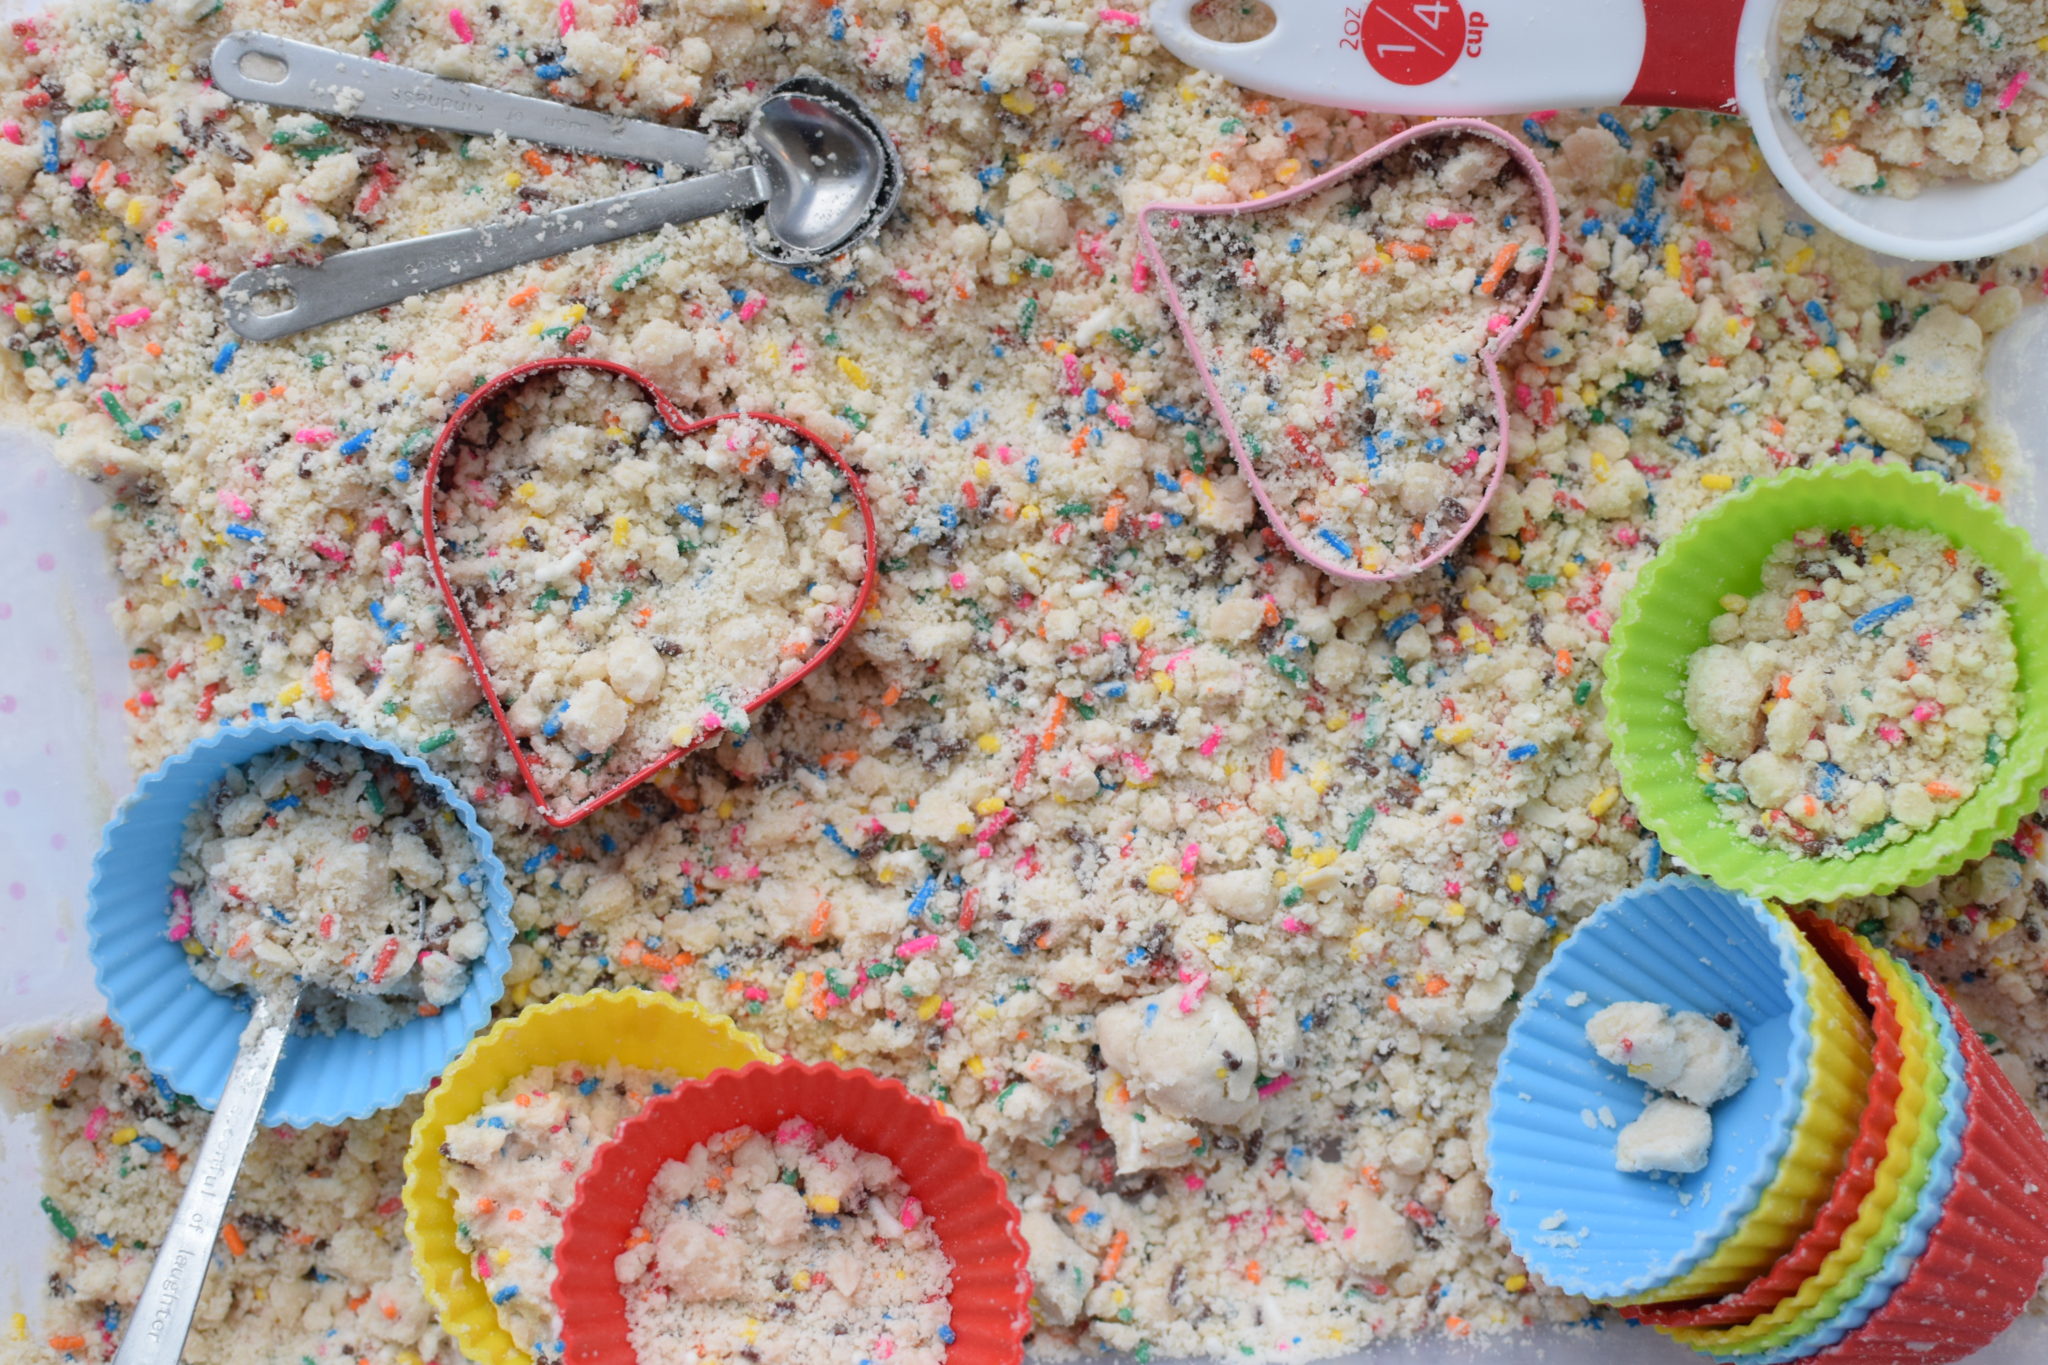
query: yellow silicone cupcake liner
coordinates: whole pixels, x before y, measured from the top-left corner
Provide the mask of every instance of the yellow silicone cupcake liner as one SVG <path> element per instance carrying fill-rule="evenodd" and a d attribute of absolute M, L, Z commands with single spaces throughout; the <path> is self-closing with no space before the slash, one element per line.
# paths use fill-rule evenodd
<path fill-rule="evenodd" d="M 1984 856 L 2038 804 L 2048 765 L 2048 564 L 2028 534 L 1973 491 L 1894 464 L 1854 461 L 1765 478 L 1721 501 L 1660 548 L 1623 600 L 1604 665 L 1603 695 L 1614 764 L 1643 826 L 1657 834 L 1665 850 L 1697 873 L 1725 886 L 1784 902 L 1831 902 L 1921 883 Z M 1707 643 L 1723 594 L 1755 592 L 1769 548 L 1805 528 L 1885 525 L 1931 531 L 1972 552 L 2002 578 L 2018 668 L 2018 725 L 1991 774 L 1950 813 L 1911 838 L 1842 858 L 1800 858 L 1750 841 L 1723 814 L 1696 775 L 1695 735 L 1683 710 L 1684 685 L 1692 654 Z"/>
<path fill-rule="evenodd" d="M 417 1273 L 442 1325 L 467 1359 L 482 1365 L 532 1365 L 532 1356 L 515 1344 L 456 1237 L 456 1215 L 439 1150 L 447 1129 L 474 1114 L 490 1096 L 535 1068 L 558 1063 L 619 1064 L 695 1078 L 755 1062 L 780 1060 L 754 1035 L 738 1028 L 730 1019 L 695 1004 L 645 990 L 590 991 L 564 996 L 504 1019 L 471 1043 L 430 1092 L 413 1130 L 404 1165 L 405 1228 Z"/>
<path fill-rule="evenodd" d="M 1871 1074 L 1873 1037 L 1867 1017 L 1806 939 L 1794 931 L 1812 1012 L 1815 1043 L 1809 1075 L 1792 1141 L 1772 1181 L 1733 1233 L 1694 1269 L 1678 1279 L 1625 1301 L 1648 1304 L 1716 1296 L 1746 1285 L 1797 1241 L 1827 1200 L 1857 1134 Z M 1772 905 L 1771 914 L 1783 918 L 1784 911 Z"/>
<path fill-rule="evenodd" d="M 1947 1083 L 1937 1025 L 1926 998 L 1889 953 L 1873 948 L 1871 954 L 1899 1010 L 1903 1062 L 1897 1119 L 1872 1188 L 1838 1245 L 1794 1294 L 1751 1323 L 1712 1328 L 1658 1328 L 1667 1336 L 1707 1353 L 1762 1353 L 1793 1339 L 1825 1320 L 1858 1288 L 1906 1219 L 1910 1217 L 1935 1150 Z"/>

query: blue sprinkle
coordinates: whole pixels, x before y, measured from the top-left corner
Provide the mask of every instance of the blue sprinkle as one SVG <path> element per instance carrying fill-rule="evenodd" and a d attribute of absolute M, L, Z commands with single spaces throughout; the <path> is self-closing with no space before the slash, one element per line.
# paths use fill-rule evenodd
<path fill-rule="evenodd" d="M 1649 841 L 1647 863 L 1647 877 L 1654 880 L 1660 875 L 1662 864 L 1662 851 L 1660 841 L 1653 836 Z"/>
<path fill-rule="evenodd" d="M 587 1096 L 593 1093 L 601 1083 L 598 1077 L 590 1077 L 579 1083 L 577 1088 L 580 1094 Z"/>
<path fill-rule="evenodd" d="M 1155 471 L 1154 477 L 1156 485 L 1162 490 L 1168 492 L 1179 492 L 1179 483 L 1162 471 Z"/>
<path fill-rule="evenodd" d="M 1964 103 L 1966 108 L 1975 109 L 1981 100 L 1982 94 L 1982 85 L 1980 81 L 1973 79 L 1968 81 L 1965 88 Z"/>
<path fill-rule="evenodd" d="M 528 858 L 523 865 L 523 871 L 528 874 L 533 873 L 544 864 L 552 860 L 560 854 L 557 845 L 550 844 L 540 852 Z"/>
<path fill-rule="evenodd" d="M 365 428 L 351 436 L 340 445 L 339 450 L 342 455 L 353 455 L 361 452 L 368 446 L 375 433 L 375 428 Z"/>
<path fill-rule="evenodd" d="M 163 1144 L 157 1138 L 145 1136 L 137 1139 L 137 1144 L 152 1153 L 160 1153 L 163 1149 Z"/>
<path fill-rule="evenodd" d="M 1512 762 L 1521 762 L 1533 757 L 1539 752 L 1538 746 L 1534 744 L 1523 744 L 1508 749 L 1506 757 Z"/>
<path fill-rule="evenodd" d="M 1804 306 L 1804 314 L 1823 330 L 1826 344 L 1832 347 L 1838 343 L 1838 333 L 1831 321 L 1824 305 L 1818 300 L 1809 300 Z"/>
<path fill-rule="evenodd" d="M 832 41 L 843 42 L 846 34 L 846 22 L 844 12 L 842 8 L 836 6 L 830 10 L 828 15 L 829 25 L 829 35 Z"/>
<path fill-rule="evenodd" d="M 905 85 L 905 97 L 915 103 L 920 99 L 923 87 L 923 75 L 926 63 L 925 57 L 921 54 L 913 58 L 910 66 L 909 75 Z"/>
<path fill-rule="evenodd" d="M 1288 240 L 1287 247 L 1289 254 L 1298 254 L 1303 249 L 1305 242 L 1301 236 L 1295 235 Z"/>
<path fill-rule="evenodd" d="M 60 168 L 58 136 L 55 124 L 48 120 L 43 120 L 40 125 L 40 137 L 43 155 L 43 170 L 47 173 L 56 174 Z"/>
<path fill-rule="evenodd" d="M 392 476 L 397 482 L 405 483 L 410 481 L 412 474 L 412 466 L 408 459 L 401 457 L 394 464 L 392 468 Z"/>
<path fill-rule="evenodd" d="M 386 636 L 389 641 L 397 642 L 407 628 L 406 622 L 389 620 L 382 602 L 373 601 L 369 605 L 369 613 L 373 621 Z"/>
<path fill-rule="evenodd" d="M 240 348 L 240 342 L 228 342 L 222 346 L 216 355 L 211 367 L 213 373 L 218 374 L 224 373 L 237 354 Z"/>
<path fill-rule="evenodd" d="M 1411 626 L 1419 622 L 1420 618 L 1418 613 L 1411 611 L 1402 614 L 1383 627 L 1383 636 L 1390 641 L 1395 639 Z"/>
<path fill-rule="evenodd" d="M 1522 125 L 1525 135 L 1539 146 L 1549 150 L 1555 150 L 1559 145 L 1548 136 L 1534 118 L 1525 118 Z"/>
<path fill-rule="evenodd" d="M 260 541 L 267 538 L 265 532 L 240 524 L 231 524 L 225 528 L 227 535 L 247 541 Z"/>
<path fill-rule="evenodd" d="M 837 847 L 852 856 L 859 856 L 846 842 L 834 825 L 828 822 L 824 827 L 823 832 L 826 838 Z"/>
<path fill-rule="evenodd" d="M 1821 777 L 1816 785 L 1816 795 L 1823 801 L 1831 800 L 1835 795 L 1839 778 L 1843 775 L 1843 770 L 1831 762 L 1823 762 L 1817 766 Z"/>
<path fill-rule="evenodd" d="M 276 811 L 294 808 L 302 804 L 301 799 L 294 795 L 287 795 L 266 803 L 269 810 Z"/>
<path fill-rule="evenodd" d="M 268 712 L 268 705 L 259 702 L 251 704 L 250 709 L 251 713 L 259 719 L 267 718 Z"/>
<path fill-rule="evenodd" d="M 1319 536 L 1333 548 L 1343 560 L 1349 561 L 1353 556 L 1353 549 L 1344 538 L 1334 531 L 1324 527 L 1318 532 Z"/>
<path fill-rule="evenodd" d="M 82 348 L 76 375 L 77 382 L 83 384 L 89 380 L 96 367 L 96 347 L 87 346 Z"/>
<path fill-rule="evenodd" d="M 1970 442 L 1954 438 L 1932 437 L 1932 442 L 1950 453 L 1959 456 L 1968 454 L 1973 447 Z"/>
<path fill-rule="evenodd" d="M 1390 757 L 1391 765 L 1411 778 L 1420 779 L 1424 772 L 1424 765 L 1411 756 L 1405 754 L 1397 753 Z"/>
<path fill-rule="evenodd" d="M 542 730 L 543 736 L 551 738 L 558 734 L 561 728 L 561 717 L 568 708 L 570 702 L 564 701 L 559 703 L 543 723 Z"/>
<path fill-rule="evenodd" d="M 919 887 L 908 907 L 908 918 L 914 920 L 919 919 L 932 900 L 937 888 L 936 878 L 927 877 Z"/>
<path fill-rule="evenodd" d="M 497 1304 L 506 1303 L 518 1295 L 519 1290 L 517 1285 L 507 1285 L 492 1295 L 492 1303 Z"/>
<path fill-rule="evenodd" d="M 1886 621 L 1911 607 L 1914 603 L 1914 598 L 1908 594 L 1863 614 L 1852 623 L 1853 633 L 1866 634 L 1882 625 Z"/>
<path fill-rule="evenodd" d="M 1036 456 L 1030 456 L 1026 462 L 1026 483 L 1035 485 L 1038 481 L 1040 468 L 1040 459 Z"/>
<path fill-rule="evenodd" d="M 563 64 L 550 62 L 537 65 L 534 73 L 543 80 L 551 81 L 559 79 L 568 73 L 567 69 Z"/>
<path fill-rule="evenodd" d="M 1598 117 L 1598 124 L 1611 133 L 1625 150 L 1632 148 L 1632 139 L 1618 118 L 1611 113 L 1602 112 Z"/>
<path fill-rule="evenodd" d="M 681 517 L 700 529 L 705 525 L 705 517 L 700 507 L 695 504 L 679 504 L 676 509 L 677 515 Z"/>
<path fill-rule="evenodd" d="M 948 1324 L 941 1324 L 938 1329 L 938 1335 L 942 1344 L 951 1345 L 957 1340 L 957 1332 Z"/>

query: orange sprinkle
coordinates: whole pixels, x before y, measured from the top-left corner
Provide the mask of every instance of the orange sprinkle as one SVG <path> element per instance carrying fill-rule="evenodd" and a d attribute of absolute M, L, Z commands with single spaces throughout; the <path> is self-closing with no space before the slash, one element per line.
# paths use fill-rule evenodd
<path fill-rule="evenodd" d="M 1432 248 L 1426 244 L 1396 242 L 1389 247 L 1389 252 L 1402 254 L 1417 262 L 1429 259 L 1434 254 Z"/>
<path fill-rule="evenodd" d="M 1376 255 L 1366 257 L 1359 262 L 1358 269 L 1361 273 L 1369 275 L 1377 273 L 1383 268 L 1383 263 Z"/>
<path fill-rule="evenodd" d="M 1777 680 L 1774 691 L 1776 697 L 1780 699 L 1789 699 L 1791 678 L 1789 674 L 1782 674 Z"/>
<path fill-rule="evenodd" d="M 1275 626 L 1280 622 L 1281 616 L 1276 603 L 1269 594 L 1266 600 L 1264 611 L 1262 615 L 1262 623 L 1268 627 Z"/>
<path fill-rule="evenodd" d="M 1104 1255 L 1098 1274 L 1098 1280 L 1106 1281 L 1114 1277 L 1119 1267 L 1129 1240 L 1127 1232 L 1120 1228 L 1114 1235 L 1110 1245 Z"/>
<path fill-rule="evenodd" d="M 1104 514 L 1103 529 L 1105 533 L 1113 533 L 1117 529 L 1125 499 L 1120 491 L 1111 497 Z"/>
<path fill-rule="evenodd" d="M 1055 693 L 1050 715 L 1041 736 L 1041 750 L 1048 750 L 1055 743 L 1068 708 L 1067 698 L 1062 694 Z"/>
<path fill-rule="evenodd" d="M 82 1350 L 86 1344 L 86 1340 L 83 1336 L 75 1335 L 53 1335 L 48 1340 L 48 1344 L 54 1351 L 67 1352 Z"/>
<path fill-rule="evenodd" d="M 227 955 L 231 958 L 238 958 L 246 953 L 251 937 L 245 932 L 239 936 L 231 946 Z"/>
<path fill-rule="evenodd" d="M 283 601 L 274 597 L 259 595 L 256 600 L 258 605 L 264 609 L 278 615 L 284 614 L 286 607 Z"/>
<path fill-rule="evenodd" d="M 1262 1283 L 1262 1268 L 1259 1262 L 1255 1260 L 1251 1260 L 1246 1263 L 1243 1274 L 1248 1281 L 1255 1284 Z"/>
<path fill-rule="evenodd" d="M 314 690 L 317 697 L 324 702 L 333 700 L 334 690 L 331 679 L 331 651 L 321 650 L 316 654 L 311 677 Z"/>
<path fill-rule="evenodd" d="M 1425 993 L 1429 996 L 1434 997 L 1442 994 L 1448 987 L 1448 981 L 1440 975 L 1432 974 L 1425 983 Z"/>
<path fill-rule="evenodd" d="M 1962 794 L 1960 790 L 1945 782 L 1939 781 L 1931 781 L 1925 784 L 1925 790 L 1930 797 L 1937 800 L 1953 800 L 1959 798 Z"/>
<path fill-rule="evenodd" d="M 895 685 L 891 685 L 884 694 L 881 702 L 882 706 L 892 706 L 901 698 L 901 688 Z"/>
<path fill-rule="evenodd" d="M 1088 1211 L 1087 1206 L 1077 1206 L 1067 1214 L 1068 1219 L 1071 1224 L 1078 1224 L 1086 1215 Z"/>
<path fill-rule="evenodd" d="M 1519 252 L 1520 248 L 1518 244 L 1510 243 L 1502 246 L 1496 254 L 1481 282 L 1480 290 L 1483 294 L 1492 295 Z"/>
<path fill-rule="evenodd" d="M 536 150 L 529 148 L 522 155 L 521 159 L 543 177 L 553 174 L 553 168 Z"/>
<path fill-rule="evenodd" d="M 1569 650 L 1560 648 L 1557 652 L 1555 659 L 1556 671 L 1561 675 L 1568 675 L 1572 672 L 1574 665 L 1573 658 Z"/>
<path fill-rule="evenodd" d="M 496 1206 L 494 1200 L 487 1196 L 479 1196 L 475 1202 L 475 1211 L 479 1214 L 487 1214 L 493 1211 Z"/>
<path fill-rule="evenodd" d="M 1464 1319 L 1456 1315 L 1451 1315 L 1446 1318 L 1446 1328 L 1451 1334 L 1462 1337 L 1470 1334 L 1470 1324 Z"/>
<path fill-rule="evenodd" d="M 1284 748 L 1276 747 L 1269 752 L 1269 771 L 1272 780 L 1276 782 L 1283 780 L 1286 769 L 1286 756 Z"/>
<path fill-rule="evenodd" d="M 167 1171 L 175 1173 L 181 1169 L 184 1159 L 174 1150 L 167 1148 L 163 1152 L 162 1159 Z"/>
<path fill-rule="evenodd" d="M 808 923 L 808 935 L 813 938 L 821 936 L 826 928 L 832 907 L 830 900 L 821 900 Z"/>
<path fill-rule="evenodd" d="M 231 1221 L 222 1225 L 221 1236 L 231 1255 L 238 1258 L 247 1253 L 247 1244 L 238 1229 Z"/>
<path fill-rule="evenodd" d="M 69 297 L 69 310 L 83 339 L 90 345 L 98 340 L 97 334 L 86 312 L 84 296 L 81 291 L 73 291 Z"/>
<path fill-rule="evenodd" d="M 1796 601 L 1788 608 L 1785 619 L 1785 624 L 1788 631 L 1797 631 L 1803 628 L 1804 621 L 1802 607 Z"/>
<path fill-rule="evenodd" d="M 509 306 L 515 308 L 523 307 L 538 298 L 540 291 L 539 286 L 529 286 L 512 294 L 506 301 Z"/>

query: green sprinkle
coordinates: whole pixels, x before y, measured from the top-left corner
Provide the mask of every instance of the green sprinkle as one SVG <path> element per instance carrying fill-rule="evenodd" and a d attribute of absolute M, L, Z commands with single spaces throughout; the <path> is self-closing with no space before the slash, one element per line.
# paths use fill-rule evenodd
<path fill-rule="evenodd" d="M 1084 502 L 1071 502 L 1060 505 L 1057 509 L 1058 516 L 1066 517 L 1089 515 L 1092 511 L 1091 504 Z"/>
<path fill-rule="evenodd" d="M 2002 761 L 2002 738 L 1995 733 L 1988 736 L 1985 754 L 1985 762 L 1995 769 Z"/>
<path fill-rule="evenodd" d="M 1027 298 L 1020 308 L 1019 317 L 1019 328 L 1020 340 L 1029 340 L 1040 306 L 1035 298 Z"/>
<path fill-rule="evenodd" d="M 868 429 L 869 423 L 867 418 L 849 406 L 841 408 L 838 415 L 845 420 L 857 430 L 864 431 Z"/>
<path fill-rule="evenodd" d="M 639 283 L 651 272 L 666 260 L 666 252 L 655 252 L 641 259 L 611 281 L 611 288 L 616 292 L 625 292 Z"/>
<path fill-rule="evenodd" d="M 1866 937 L 1872 937 L 1882 932 L 1886 926 L 1885 920 L 1876 918 L 1868 918 L 1857 924 L 1855 932 Z"/>
<path fill-rule="evenodd" d="M 1407 662 L 1399 657 L 1395 657 L 1390 660 L 1390 669 L 1400 683 L 1407 684 L 1411 681 Z"/>
<path fill-rule="evenodd" d="M 1591 693 L 1593 685 L 1592 680 L 1588 679 L 1580 682 L 1574 690 L 1574 704 L 1581 706 L 1585 705 Z"/>
<path fill-rule="evenodd" d="M 379 0 L 378 4 L 372 9 L 370 16 L 371 22 L 380 22 L 389 16 L 396 8 L 398 0 Z"/>
<path fill-rule="evenodd" d="M 40 1206 L 61 1236 L 67 1240 L 74 1240 L 78 1235 L 76 1227 L 50 1197 L 46 1195 L 40 1201 Z"/>
<path fill-rule="evenodd" d="M 1304 891 L 1300 886 L 1290 888 L 1282 898 L 1282 907 L 1291 907 L 1299 903 L 1303 899 Z"/>
<path fill-rule="evenodd" d="M 1892 818 L 1888 816 L 1876 825 L 1844 842 L 1843 847 L 1852 852 L 1867 848 L 1882 838 L 1887 830 L 1894 822 Z"/>
<path fill-rule="evenodd" d="M 1524 586 L 1531 590 L 1537 590 L 1554 586 L 1558 580 L 1556 575 L 1545 573 L 1533 573 L 1526 576 Z"/>
<path fill-rule="evenodd" d="M 372 780 L 364 789 L 364 794 L 375 813 L 381 818 L 386 812 L 386 805 L 380 787 L 376 781 Z"/>
<path fill-rule="evenodd" d="M 978 959 L 978 949 L 969 937 L 963 934 L 955 938 L 955 948 L 964 956 L 970 960 Z"/>
<path fill-rule="evenodd" d="M 1358 815 L 1349 830 L 1344 845 L 1347 852 L 1356 850 L 1364 834 L 1372 823 L 1376 813 L 1373 808 L 1368 807 Z"/>
<path fill-rule="evenodd" d="M 444 731 L 429 739 L 422 742 L 420 746 L 420 753 L 430 753 L 441 748 L 454 741 L 456 735 L 452 729 Z"/>
<path fill-rule="evenodd" d="M 544 610 L 552 602 L 559 599 L 561 595 L 557 587 L 551 585 L 542 592 L 534 601 L 531 609 L 537 612 Z"/>
<path fill-rule="evenodd" d="M 1306 673 L 1298 665 L 1278 654 L 1269 655 L 1269 663 L 1277 672 L 1299 686 L 1307 684 Z"/>
<path fill-rule="evenodd" d="M 1747 793 L 1741 785 L 1734 783 L 1713 782 L 1705 784 L 1707 794 L 1715 800 L 1730 803 L 1746 800 Z"/>

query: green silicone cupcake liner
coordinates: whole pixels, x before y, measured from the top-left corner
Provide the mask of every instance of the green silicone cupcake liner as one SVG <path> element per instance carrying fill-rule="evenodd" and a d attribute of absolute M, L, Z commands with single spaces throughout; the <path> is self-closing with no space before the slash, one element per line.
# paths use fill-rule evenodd
<path fill-rule="evenodd" d="M 1643 825 L 1656 833 L 1666 850 L 1700 875 L 1759 897 L 1790 902 L 1835 900 L 1890 891 L 1950 873 L 1989 852 L 2035 806 L 2048 769 L 2048 563 L 2024 532 L 1973 491 L 1896 465 L 1858 462 L 1776 475 L 1724 500 L 1660 548 L 1625 598 L 1606 659 L 1603 697 L 1615 764 Z M 1750 841 L 1723 819 L 1696 776 L 1695 737 L 1681 700 L 1690 656 L 1706 644 L 1723 595 L 1755 593 L 1769 550 L 1801 529 L 1892 526 L 1936 532 L 1975 555 L 2002 577 L 2018 667 L 2018 726 L 1998 766 L 1970 797 L 1938 822 L 1910 839 L 1845 858 L 1800 859 Z"/>

